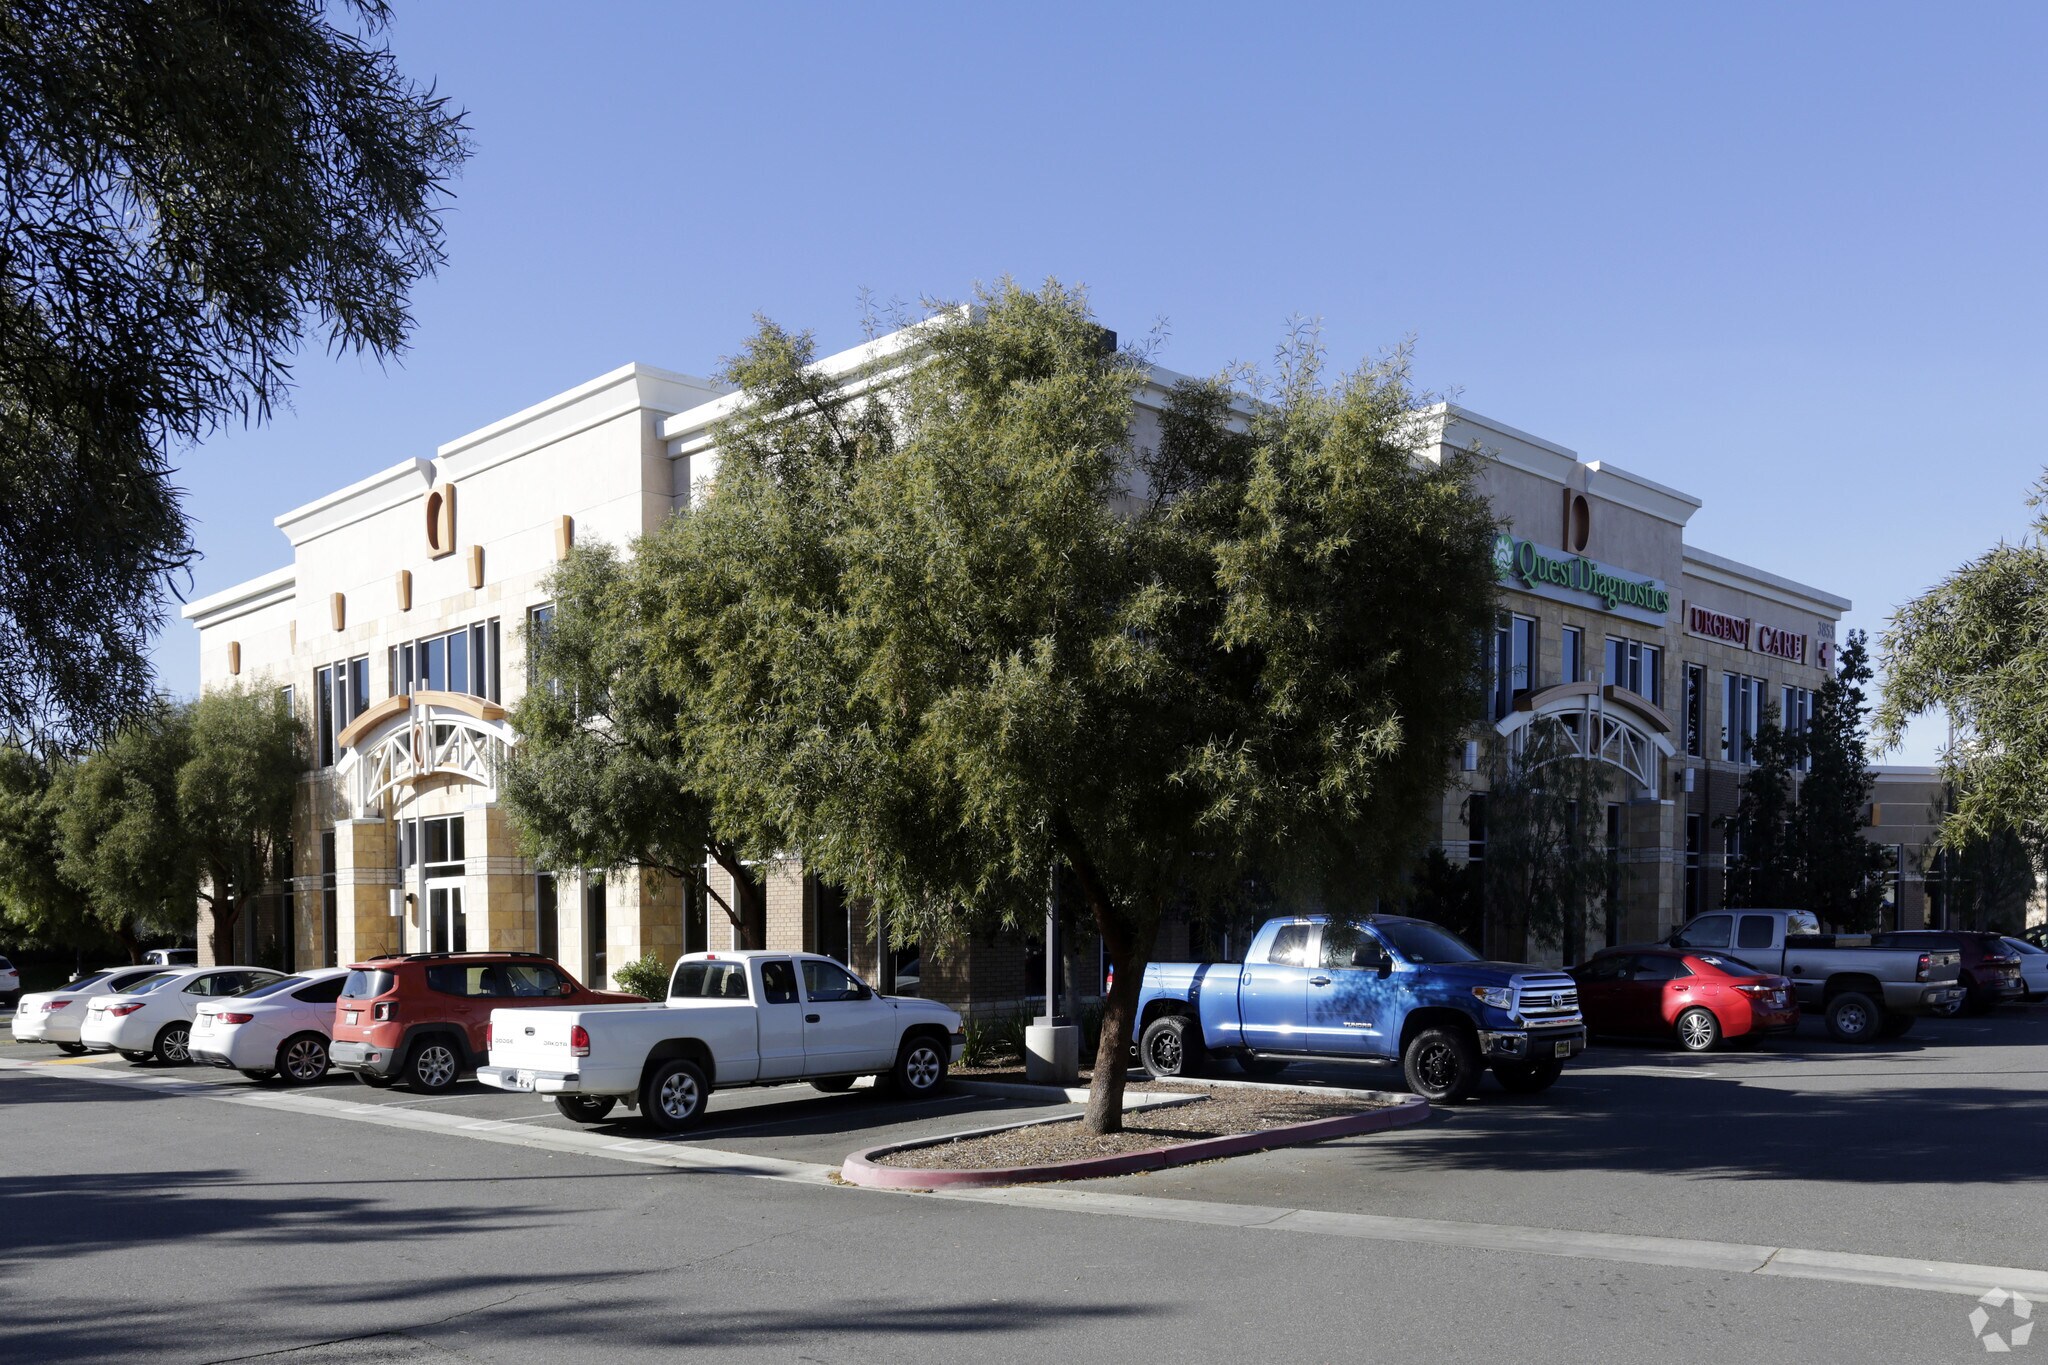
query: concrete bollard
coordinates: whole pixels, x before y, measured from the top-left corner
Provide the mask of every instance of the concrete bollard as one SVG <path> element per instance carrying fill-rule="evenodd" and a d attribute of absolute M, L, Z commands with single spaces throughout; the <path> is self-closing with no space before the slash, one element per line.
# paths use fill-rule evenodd
<path fill-rule="evenodd" d="M 1079 1080 L 1080 1028 L 1068 1022 L 1048 1022 L 1042 1018 L 1026 1027 L 1024 1048 L 1026 1078 L 1029 1083 L 1065 1086 L 1075 1085 Z"/>

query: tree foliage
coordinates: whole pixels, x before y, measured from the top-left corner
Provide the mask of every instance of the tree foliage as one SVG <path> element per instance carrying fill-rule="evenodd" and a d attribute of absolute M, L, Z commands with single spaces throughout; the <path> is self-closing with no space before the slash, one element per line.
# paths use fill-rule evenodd
<path fill-rule="evenodd" d="M 139 938 L 158 931 L 189 932 L 196 915 L 197 863 L 178 811 L 178 772 L 190 754 L 190 734 L 182 710 L 162 704 L 122 726 L 102 747 L 80 759 L 68 777 L 57 818 L 62 850 L 60 874 L 84 894 L 95 915 L 132 951 Z"/>
<path fill-rule="evenodd" d="M 1519 752 L 1497 743 L 1488 755 L 1489 784 L 1485 799 L 1486 841 L 1481 883 L 1486 915 L 1486 951 L 1515 961 L 1525 957 L 1530 940 L 1562 949 L 1567 961 L 1577 961 L 1583 953 L 1589 924 L 1606 909 L 1609 852 L 1605 846 L 1604 810 L 1614 771 L 1602 762 L 1578 756 L 1567 732 L 1554 720 L 1531 725 Z"/>
<path fill-rule="evenodd" d="M 61 874 L 62 850 L 59 815 L 67 798 L 73 768 L 62 760 L 51 760 L 19 746 L 0 746 L 0 919 L 13 943 L 52 947 L 88 947 L 114 937 L 88 902 L 84 893 Z"/>
<path fill-rule="evenodd" d="M 279 876 L 287 875 L 294 797 L 309 760 L 304 729 L 275 688 L 209 690 L 182 710 L 187 736 L 186 756 L 176 772 L 175 790 L 181 834 L 201 878 L 191 890 L 211 908 L 216 961 L 233 961 L 237 927 L 251 897 Z"/>
<path fill-rule="evenodd" d="M 1945 712 L 1955 740 L 1942 753 L 1944 775 L 1955 791 L 1954 806 L 1942 823 L 1941 846 L 1954 850 L 2006 830 L 2018 836 L 2037 857 L 2048 844 L 2048 685 L 2048 512 L 2039 512 L 2028 535 L 2016 543 L 2002 543 L 1962 567 L 1896 612 L 1882 640 L 1883 690 L 1875 721 L 1882 742 L 1896 745 L 1910 719 L 1937 710 Z M 2048 479 L 2035 488 L 2030 506 L 2048 504 Z"/>
<path fill-rule="evenodd" d="M 870 377 L 821 375 L 809 337 L 766 324 L 728 370 L 748 401 L 720 431 L 716 492 L 641 551 L 659 566 L 659 623 L 647 649 L 665 688 L 688 707 L 683 739 L 721 817 L 753 846 L 782 848 L 891 913 L 899 937 L 940 944 L 976 928 L 1037 918 L 1053 866 L 1066 865 L 1118 971 L 1098 1040 L 1103 1056 L 1122 1056 L 1141 975 L 1165 911 L 1235 897 L 1254 873 L 1294 893 L 1357 905 L 1395 887 L 1425 838 L 1457 738 L 1481 703 L 1482 643 L 1494 610 L 1491 515 L 1464 460 L 1418 461 L 1424 427 L 1400 359 L 1330 380 L 1312 335 L 1294 338 L 1271 385 L 1251 398 L 1223 379 L 1178 386 L 1149 445 L 1132 437 L 1144 366 L 1109 343 L 1080 294 L 1052 283 L 1036 293 L 1005 283 L 921 325 L 900 369 Z M 1087 1118 L 1098 1132 L 1120 1125 L 1123 1068 L 1097 1067 Z"/>
<path fill-rule="evenodd" d="M 546 630 L 529 630 L 526 641 L 532 681 L 513 711 L 512 722 L 521 739 L 505 766 L 501 794 L 525 853 L 546 869 L 619 869 L 633 864 L 661 869 L 697 887 L 708 856 L 732 875 L 743 901 L 733 905 L 706 885 L 706 892 L 725 910 L 744 946 L 757 948 L 759 885 L 745 865 L 739 848 L 715 830 L 711 803 L 698 787 L 683 740 L 688 701 L 665 687 L 648 662 L 649 613 L 659 611 L 662 563 L 656 543 L 629 561 L 603 543 L 578 546 L 553 573 L 548 588 L 555 609 Z"/>
<path fill-rule="evenodd" d="M 163 622 L 162 602 L 193 553 L 170 462 L 173 449 L 235 416 L 261 419 L 288 391 L 293 356 L 310 329 L 338 348 L 394 355 L 410 330 L 408 290 L 444 260 L 439 212 L 447 180 L 466 156 L 462 115 L 399 73 L 391 53 L 372 41 L 387 17 L 383 0 L 353 0 L 354 29 L 330 22 L 333 7 L 309 0 L 7 0 L 0 13 L 0 471 L 0 730 L 76 743 L 150 707 L 146 647 Z"/>
<path fill-rule="evenodd" d="M 1806 897 L 1802 904 L 1838 930 L 1861 932 L 1878 928 L 1886 881 L 1886 852 L 1866 837 L 1867 811 L 1875 784 L 1868 764 L 1866 687 L 1872 677 L 1865 632 L 1854 631 L 1845 642 L 1836 668 L 1815 695 L 1812 717 L 1802 737 L 1806 770 L 1800 782 L 1797 812 L 1798 835 Z"/>
<path fill-rule="evenodd" d="M 1783 730 L 1776 705 L 1766 704 L 1754 742 L 1755 763 L 1741 777 L 1737 810 L 1719 822 L 1732 837 L 1735 851 L 1729 861 L 1724 886 L 1724 903 L 1731 907 L 1805 908 L 1808 888 L 1799 832 L 1794 823 L 1794 773 L 1804 753 L 1803 740 Z"/>

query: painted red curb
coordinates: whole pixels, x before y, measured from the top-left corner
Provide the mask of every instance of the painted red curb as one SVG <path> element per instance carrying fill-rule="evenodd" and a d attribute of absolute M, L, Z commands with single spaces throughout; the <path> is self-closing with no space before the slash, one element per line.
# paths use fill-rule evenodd
<path fill-rule="evenodd" d="M 1046 1165 L 975 1169 L 941 1169 L 883 1166 L 873 1160 L 880 1155 L 939 1144 L 931 1139 L 880 1145 L 847 1156 L 839 1173 L 846 1183 L 870 1188 L 923 1190 L 1076 1180 L 1138 1173 L 1236 1155 L 1413 1125 L 1428 1117 L 1430 1105 L 1412 1097 L 1387 1107 L 1248 1133 L 1234 1134 L 1141 1151 Z"/>

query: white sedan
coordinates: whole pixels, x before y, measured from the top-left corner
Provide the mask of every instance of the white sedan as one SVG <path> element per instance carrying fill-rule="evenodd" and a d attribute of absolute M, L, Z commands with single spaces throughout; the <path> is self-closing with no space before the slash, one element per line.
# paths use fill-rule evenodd
<path fill-rule="evenodd" d="M 92 999 L 79 1038 L 89 1051 L 118 1053 L 137 1066 L 154 1059 L 173 1065 L 188 1063 L 191 1027 L 199 1005 L 210 999 L 236 995 L 285 975 L 269 969 L 243 966 L 165 969 L 122 992 Z"/>
<path fill-rule="evenodd" d="M 2001 942 L 2019 958 L 2024 995 L 2027 1000 L 2039 1000 L 2048 996 L 2048 951 L 2024 939 L 2006 936 Z"/>
<path fill-rule="evenodd" d="M 124 991 L 161 972 L 160 968 L 151 966 L 110 967 L 81 977 L 57 990 L 25 994 L 19 1002 L 10 1027 L 14 1041 L 52 1043 L 65 1053 L 78 1054 L 87 1050 L 78 1040 L 90 998 Z"/>
<path fill-rule="evenodd" d="M 188 1050 L 194 1062 L 239 1070 L 250 1079 L 265 1080 L 274 1075 L 287 1084 L 310 1084 L 327 1073 L 335 1003 L 349 974 L 348 968 L 331 968 L 280 978 L 226 1000 L 207 1000 L 198 1005 Z"/>

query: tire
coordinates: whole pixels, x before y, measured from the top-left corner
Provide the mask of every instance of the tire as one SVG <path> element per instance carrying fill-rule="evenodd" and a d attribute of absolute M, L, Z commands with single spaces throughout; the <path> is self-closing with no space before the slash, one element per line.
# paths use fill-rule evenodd
<path fill-rule="evenodd" d="M 1720 1045 L 1723 1035 L 1718 1019 L 1711 1011 L 1703 1007 L 1695 1006 L 1682 1012 L 1675 1022 L 1675 1035 L 1682 1050 L 1692 1053 L 1703 1053 L 1712 1051 Z"/>
<path fill-rule="evenodd" d="M 59 1042 L 55 1044 L 60 1053 L 73 1056 L 84 1055 L 88 1050 L 83 1044 L 74 1042 Z"/>
<path fill-rule="evenodd" d="M 190 1050 L 190 1023 L 175 1021 L 164 1026 L 156 1037 L 153 1048 L 154 1056 L 167 1065 L 189 1065 L 191 1061 Z"/>
<path fill-rule="evenodd" d="M 890 1074 L 891 1085 L 898 1097 L 907 1100 L 927 1098 L 943 1087 L 949 1062 L 949 1046 L 926 1032 L 909 1035 L 903 1042 L 895 1064 Z"/>
<path fill-rule="evenodd" d="M 395 1083 L 396 1077 L 375 1075 L 366 1071 L 357 1071 L 353 1073 L 357 1081 L 373 1089 L 386 1089 L 392 1087 Z"/>
<path fill-rule="evenodd" d="M 1240 1053 L 1236 1058 L 1237 1065 L 1245 1074 L 1256 1077 L 1269 1077 L 1277 1075 L 1285 1071 L 1289 1064 L 1288 1060 L 1249 1053 Z"/>
<path fill-rule="evenodd" d="M 1182 1015 L 1165 1015 L 1156 1019 L 1144 1029 L 1139 1042 L 1140 1061 L 1148 1075 L 1155 1080 L 1168 1080 L 1196 1074 L 1206 1060 L 1206 1049 L 1193 1021 Z"/>
<path fill-rule="evenodd" d="M 686 1130 L 701 1120 L 708 1100 L 709 1086 L 702 1072 L 695 1063 L 679 1058 L 662 1063 L 647 1078 L 641 1093 L 641 1112 L 653 1127 L 662 1132 L 674 1133 Z"/>
<path fill-rule="evenodd" d="M 1503 1088 L 1513 1094 L 1526 1095 L 1539 1093 L 1549 1088 L 1560 1076 L 1564 1068 L 1563 1062 L 1557 1058 L 1533 1062 L 1495 1062 L 1491 1068 Z"/>
<path fill-rule="evenodd" d="M 276 1059 L 275 1074 L 288 1085 L 312 1084 L 324 1078 L 330 1065 L 328 1041 L 318 1033 L 305 1032 L 288 1038 L 280 1047 Z"/>
<path fill-rule="evenodd" d="M 1866 994 L 1856 991 L 1845 991 L 1830 1000 L 1825 1008 L 1825 1021 L 1830 1035 L 1837 1041 L 1848 1043 L 1866 1043 L 1877 1039 L 1883 1016 L 1880 1007 Z"/>
<path fill-rule="evenodd" d="M 615 1109 L 616 1101 L 614 1097 L 591 1097 L 564 1094 L 555 1096 L 553 1104 L 562 1116 L 580 1124 L 594 1124 L 602 1121 Z"/>
<path fill-rule="evenodd" d="M 401 1073 L 408 1088 L 420 1094 L 435 1095 L 447 1094 L 453 1088 L 461 1069 L 462 1061 L 457 1048 L 447 1036 L 435 1035 L 417 1041 L 408 1054 Z"/>
<path fill-rule="evenodd" d="M 118 1054 L 132 1065 L 138 1066 L 148 1064 L 153 1058 L 154 1054 L 147 1051 L 121 1050 Z"/>
<path fill-rule="evenodd" d="M 1889 1013 L 1885 1015 L 1878 1031 L 1878 1036 L 1882 1039 L 1894 1039 L 1904 1036 L 1912 1030 L 1916 1021 L 1916 1017 L 1910 1014 Z"/>
<path fill-rule="evenodd" d="M 857 1078 L 853 1076 L 836 1076 L 810 1079 L 809 1083 L 814 1089 L 824 1093 L 836 1094 L 851 1091 Z"/>
<path fill-rule="evenodd" d="M 1402 1062 L 1403 1074 L 1411 1091 L 1433 1103 L 1454 1104 L 1469 1098 L 1483 1074 L 1479 1056 L 1473 1039 L 1462 1030 L 1448 1027 L 1433 1027 L 1420 1030 L 1403 1050 Z"/>

